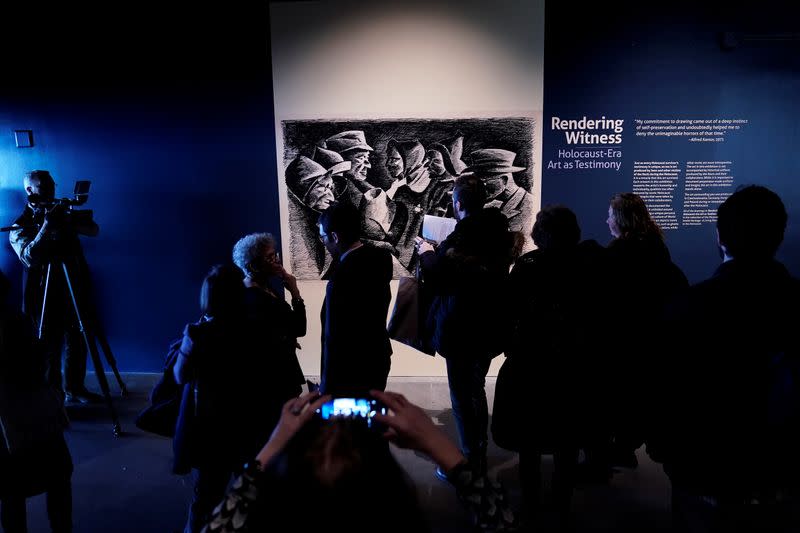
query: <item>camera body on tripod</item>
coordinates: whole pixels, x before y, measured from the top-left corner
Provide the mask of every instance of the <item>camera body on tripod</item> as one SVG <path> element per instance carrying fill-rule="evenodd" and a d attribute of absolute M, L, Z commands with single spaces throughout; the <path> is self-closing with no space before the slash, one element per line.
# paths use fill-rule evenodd
<path fill-rule="evenodd" d="M 88 199 L 91 182 L 87 180 L 80 180 L 75 183 L 73 198 L 46 198 L 38 194 L 29 194 L 28 203 L 39 213 L 43 212 L 50 228 L 59 229 L 70 228 L 77 229 L 84 224 L 94 225 L 91 210 L 74 210 L 73 207 L 83 205 Z M 35 229 L 37 232 L 41 224 L 41 219 L 25 219 L 21 217 L 13 225 L 0 228 L 0 232 L 27 230 Z M 92 233 L 80 232 L 92 236 L 97 234 L 96 228 Z"/>
<path fill-rule="evenodd" d="M 49 224 L 60 228 L 90 222 L 92 217 L 91 211 L 73 210 L 73 207 L 83 205 L 88 199 L 91 182 L 87 180 L 81 180 L 76 182 L 72 198 L 43 198 L 39 195 L 35 194 L 31 194 L 28 199 L 29 203 L 37 210 L 43 210 L 45 214 L 45 218 Z"/>

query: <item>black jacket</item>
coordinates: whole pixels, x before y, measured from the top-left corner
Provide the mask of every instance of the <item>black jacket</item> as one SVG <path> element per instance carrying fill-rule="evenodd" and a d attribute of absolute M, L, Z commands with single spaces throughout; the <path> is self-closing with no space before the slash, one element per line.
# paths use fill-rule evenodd
<path fill-rule="evenodd" d="M 747 261 L 734 259 L 721 265 L 711 278 L 695 286 L 668 313 L 672 341 L 663 361 L 662 375 L 666 376 L 660 415 L 664 431 L 659 442 L 666 471 L 674 484 L 690 487 L 709 495 L 740 495 L 780 486 L 797 485 L 799 469 L 797 426 L 800 422 L 800 338 L 796 330 L 800 322 L 800 281 L 790 276 L 783 265 L 773 260 Z"/>
<path fill-rule="evenodd" d="M 553 451 L 560 446 L 575 445 L 588 436 L 602 415 L 594 409 L 605 385 L 599 378 L 605 359 L 600 340 L 606 335 L 602 319 L 608 297 L 605 249 L 594 241 L 588 241 L 568 248 L 534 250 L 519 258 L 511 272 L 509 304 L 511 331 L 506 350 L 506 359 L 498 375 L 492 421 L 492 431 L 496 444 L 515 451 L 524 448 Z"/>
<path fill-rule="evenodd" d="M 512 259 L 513 235 L 509 232 L 507 218 L 496 208 L 487 208 L 460 220 L 452 234 L 440 244 L 435 253 L 429 252 L 421 257 L 424 280 L 435 297 L 428 315 L 428 329 L 432 335 L 433 346 L 439 354 L 446 358 L 474 355 L 497 355 L 503 351 L 503 341 L 508 331 L 506 302 L 508 273 Z"/>
<path fill-rule="evenodd" d="M 0 499 L 11 498 L 24 498 L 45 492 L 69 480 L 73 469 L 72 459 L 63 436 L 63 430 L 68 422 L 55 391 L 45 383 L 43 375 L 44 357 L 36 338 L 31 320 L 17 311 L 12 311 L 0 300 L 0 427 Z M 6 281 L 0 272 L 0 283 Z"/>
<path fill-rule="evenodd" d="M 296 337 L 305 333 L 305 307 L 296 301 L 294 309 L 282 300 L 268 295 L 260 289 L 247 289 L 247 312 L 239 316 L 212 319 L 186 325 L 180 350 L 185 360 L 181 373 L 188 383 L 184 390 L 174 438 L 175 473 L 185 472 L 186 467 L 220 466 L 235 469 L 254 456 L 267 440 L 279 418 L 282 406 L 287 400 L 300 394 L 304 378 L 295 353 Z"/>
<path fill-rule="evenodd" d="M 371 388 L 384 390 L 389 370 L 392 350 L 386 327 L 386 322 L 391 295 L 389 283 L 392 278 L 392 256 L 387 250 L 362 245 L 348 253 L 338 265 L 327 286 L 325 299 L 321 312 L 322 332 L 321 389 L 323 393 L 344 396 L 366 395 Z"/>

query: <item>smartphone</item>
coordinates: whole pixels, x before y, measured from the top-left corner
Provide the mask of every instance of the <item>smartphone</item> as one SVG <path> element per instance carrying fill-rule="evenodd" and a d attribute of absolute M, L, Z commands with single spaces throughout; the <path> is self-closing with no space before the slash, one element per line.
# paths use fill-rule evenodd
<path fill-rule="evenodd" d="M 328 420 L 338 418 L 347 418 L 359 420 L 363 420 L 370 427 L 377 427 L 378 425 L 374 418 L 376 414 L 387 414 L 388 410 L 381 402 L 371 398 L 359 398 L 343 397 L 341 398 L 335 398 L 321 405 L 316 411 L 320 418 L 324 420 Z"/>

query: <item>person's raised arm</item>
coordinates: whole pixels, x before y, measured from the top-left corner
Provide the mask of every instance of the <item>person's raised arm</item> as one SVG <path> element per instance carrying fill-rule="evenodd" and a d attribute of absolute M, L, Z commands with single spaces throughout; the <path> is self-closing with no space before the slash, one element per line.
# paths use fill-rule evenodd
<path fill-rule="evenodd" d="M 281 453 L 294 435 L 313 417 L 315 412 L 322 404 L 331 399 L 330 395 L 320 396 L 318 390 L 301 395 L 286 402 L 282 409 L 281 416 L 268 441 L 257 455 L 256 460 L 261 470 L 265 469 L 274 459 L 277 455 Z"/>
<path fill-rule="evenodd" d="M 518 525 L 516 518 L 501 487 L 471 469 L 466 458 L 452 440 L 438 428 L 423 410 L 398 393 L 374 390 L 369 393 L 392 410 L 390 415 L 375 414 L 375 419 L 389 428 L 383 435 L 398 446 L 423 452 L 433 459 L 446 474 L 448 480 L 454 487 L 459 498 L 471 512 L 476 522 L 477 529 L 481 531 L 515 531 Z"/>
<path fill-rule="evenodd" d="M 405 398 L 402 394 L 372 390 L 371 395 L 385 404 L 392 411 L 391 415 L 375 415 L 376 420 L 386 425 L 388 429 L 385 434 L 386 438 L 401 448 L 410 448 L 424 453 L 437 463 L 443 471 L 448 472 L 461 463 L 466 463 L 466 458 L 452 440 L 434 424 L 430 417 L 422 409 Z"/>
<path fill-rule="evenodd" d="M 297 281 L 295 276 L 285 270 L 282 265 L 277 265 L 278 269 L 277 275 L 282 281 L 284 286 L 289 292 L 291 296 L 292 317 L 293 327 L 292 335 L 296 337 L 301 337 L 305 336 L 307 328 L 307 320 L 305 304 L 298 287 Z"/>
<path fill-rule="evenodd" d="M 9 233 L 9 241 L 13 249 L 25 267 L 29 268 L 33 266 L 39 265 L 46 260 L 51 239 L 56 236 L 52 224 L 46 219 L 42 221 L 41 227 L 36 225 L 32 216 L 27 216 L 23 215 L 14 225 L 20 227 L 12 229 Z"/>

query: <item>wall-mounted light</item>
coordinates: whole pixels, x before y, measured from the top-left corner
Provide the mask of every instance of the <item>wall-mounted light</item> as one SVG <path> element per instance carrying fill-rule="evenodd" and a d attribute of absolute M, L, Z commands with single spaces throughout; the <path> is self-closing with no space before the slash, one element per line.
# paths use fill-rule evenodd
<path fill-rule="evenodd" d="M 15 141 L 16 143 L 16 147 L 21 148 L 34 147 L 33 135 L 32 130 L 14 130 Z"/>

